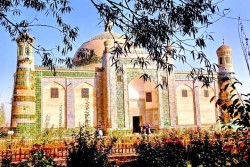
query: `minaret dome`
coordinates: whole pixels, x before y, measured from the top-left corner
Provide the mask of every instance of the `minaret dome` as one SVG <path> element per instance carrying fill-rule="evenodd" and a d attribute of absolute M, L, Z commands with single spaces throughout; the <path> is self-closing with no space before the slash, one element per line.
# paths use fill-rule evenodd
<path fill-rule="evenodd" d="M 232 51 L 231 47 L 228 46 L 223 44 L 223 45 L 218 48 L 216 52 L 218 57 L 219 72 L 233 72 L 232 57 Z"/>

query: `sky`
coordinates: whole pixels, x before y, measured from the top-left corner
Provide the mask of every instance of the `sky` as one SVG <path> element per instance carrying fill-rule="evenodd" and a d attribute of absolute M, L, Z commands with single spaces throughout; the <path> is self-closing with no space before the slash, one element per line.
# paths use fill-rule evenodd
<path fill-rule="evenodd" d="M 250 80 L 246 64 L 239 39 L 238 26 L 238 17 L 241 18 L 247 37 L 250 38 L 250 18 L 249 11 L 250 1 L 246 0 L 224 0 L 219 5 L 220 10 L 222 13 L 222 9 L 230 9 L 230 13 L 225 17 L 212 24 L 206 31 L 212 32 L 214 40 L 212 41 L 207 41 L 207 45 L 205 52 L 210 60 L 215 63 L 217 62 L 216 50 L 223 44 L 223 40 L 224 38 L 224 43 L 232 48 L 232 52 L 234 69 L 237 79 L 243 83 L 243 86 L 239 88 L 239 92 L 250 93 Z M 8 123 L 10 122 L 11 104 L 11 99 L 13 91 L 14 78 L 13 76 L 16 70 L 17 54 L 17 47 L 16 42 L 11 41 L 8 33 L 0 26 L 0 48 L 1 52 L 0 71 L 0 104 L 4 103 Z M 91 4 L 90 0 L 85 0 L 77 1 L 70 1 L 74 9 L 70 14 L 64 17 L 66 22 L 70 23 L 71 26 L 76 26 L 80 28 L 79 36 L 74 43 L 73 51 L 68 54 L 68 56 L 74 56 L 75 52 L 81 45 L 84 42 L 96 35 L 104 31 L 104 27 L 103 24 L 99 24 L 100 21 L 98 13 L 94 6 Z M 58 44 L 61 39 L 59 33 L 48 28 L 40 27 L 32 29 L 30 34 L 35 37 L 35 44 L 45 47 L 51 48 Z M 39 23 L 55 23 L 49 18 L 47 18 L 43 15 L 34 13 L 28 10 L 24 10 L 22 13 L 20 18 L 11 18 L 17 20 L 25 18 L 31 21 L 35 16 L 39 18 Z M 39 55 L 35 55 L 35 65 L 41 65 L 41 59 Z M 177 64 L 177 70 L 187 70 L 185 66 Z M 114 27 L 113 31 L 120 33 L 118 28 Z"/>

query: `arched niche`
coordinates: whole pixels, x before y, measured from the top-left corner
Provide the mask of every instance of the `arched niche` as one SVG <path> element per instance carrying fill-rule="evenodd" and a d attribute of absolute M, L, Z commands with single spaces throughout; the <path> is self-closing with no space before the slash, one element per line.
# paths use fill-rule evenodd
<path fill-rule="evenodd" d="M 176 90 L 176 97 L 177 115 L 178 119 L 177 120 L 178 125 L 194 125 L 194 118 L 195 120 L 194 114 L 194 110 L 193 93 L 193 89 L 192 89 L 188 86 L 184 84 L 179 86 L 178 86 Z"/>
<path fill-rule="evenodd" d="M 200 117 L 201 125 L 212 124 L 216 122 L 215 105 L 215 104 L 210 102 L 211 98 L 215 95 L 214 91 L 215 90 L 210 87 L 205 87 L 205 86 L 199 89 L 200 111 Z"/>
<path fill-rule="evenodd" d="M 84 83 L 79 85 L 74 89 L 75 107 L 75 127 L 79 127 L 80 125 L 84 125 L 89 124 L 89 126 L 95 126 L 93 125 L 94 119 L 94 90 L 93 86 L 87 83 Z"/>
<path fill-rule="evenodd" d="M 55 82 L 52 83 L 44 87 L 42 91 L 42 97 L 43 95 L 42 102 L 42 109 L 41 116 L 42 114 L 41 121 L 41 127 L 44 128 L 49 128 L 54 127 L 52 128 L 66 127 L 66 109 L 65 92 L 65 88 L 61 85 Z"/>

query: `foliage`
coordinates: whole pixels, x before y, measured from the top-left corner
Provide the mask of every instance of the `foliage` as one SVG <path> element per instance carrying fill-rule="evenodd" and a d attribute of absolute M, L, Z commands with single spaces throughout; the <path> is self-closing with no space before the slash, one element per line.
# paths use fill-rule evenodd
<path fill-rule="evenodd" d="M 90 103 L 88 98 L 86 98 L 85 107 L 84 115 L 85 121 L 85 125 L 87 128 L 90 127 Z"/>
<path fill-rule="evenodd" d="M 227 102 L 226 104 L 224 99 L 218 99 L 216 103 L 216 105 L 220 106 L 220 107 L 223 112 L 224 113 L 229 114 L 230 117 L 228 122 L 224 119 L 226 118 L 222 116 L 221 115 L 219 119 L 223 125 L 223 128 L 228 128 L 230 129 L 234 127 L 239 130 L 244 130 L 244 128 L 249 128 L 250 126 L 250 93 L 248 94 L 239 94 L 236 88 L 236 84 L 241 84 L 238 80 L 234 79 L 233 80 L 235 81 L 230 80 L 228 77 L 224 77 L 222 81 L 227 83 L 225 86 L 223 91 L 228 91 L 229 93 L 228 104 Z"/>
<path fill-rule="evenodd" d="M 213 140 L 210 140 L 208 136 L 203 140 L 202 139 L 196 140 L 191 141 L 191 142 L 188 146 L 187 153 L 189 157 L 188 159 L 193 167 L 200 166 L 237 166 L 246 167 L 250 164 L 249 161 L 248 154 L 249 156 L 249 151 L 247 147 L 249 147 L 249 140 L 246 136 L 246 138 L 242 138 L 242 142 L 238 142 L 238 140 L 234 140 L 234 142 L 230 143 L 230 139 L 231 141 L 233 139 L 229 137 L 225 140 L 226 139 L 222 140 L 218 134 L 218 138 Z"/>
<path fill-rule="evenodd" d="M 95 138 L 94 135 L 88 133 L 88 131 L 85 131 L 83 127 L 81 127 L 79 132 L 77 136 L 75 138 L 75 142 L 70 145 L 68 153 L 69 153 L 67 160 L 67 166 L 69 167 L 84 166 L 103 167 L 110 166 L 109 162 L 108 161 L 108 154 L 109 152 L 116 140 L 115 138 L 112 138 L 109 144 L 107 145 L 104 144 L 104 139 L 102 138 Z"/>
<path fill-rule="evenodd" d="M 50 143 L 53 139 L 54 138 L 59 136 L 62 135 L 63 131 L 63 129 L 56 129 L 52 127 L 50 128 L 46 128 L 46 127 L 41 130 L 42 131 L 37 131 L 37 128 L 35 126 L 31 126 L 24 124 L 19 124 L 18 127 L 18 131 L 20 132 L 16 133 L 16 136 L 24 140 L 27 139 L 34 139 L 34 144 L 40 144 L 42 145 Z"/>
<path fill-rule="evenodd" d="M 58 133 L 58 137 L 61 138 L 63 134 L 63 117 L 62 104 L 60 104 L 59 111 L 59 126 Z"/>
<path fill-rule="evenodd" d="M 190 162 L 191 163 L 193 167 L 200 166 L 226 166 L 227 162 L 228 162 L 224 151 L 222 142 L 218 141 L 213 144 L 210 144 L 208 140 L 208 137 L 206 137 L 205 140 L 200 140 L 202 139 L 197 140 L 193 140 L 188 146 L 188 148 L 187 150 Z"/>
<path fill-rule="evenodd" d="M 0 127 L 5 126 L 6 117 L 5 114 L 5 110 L 4 105 L 2 102 L 0 109 Z"/>
<path fill-rule="evenodd" d="M 21 162 L 20 166 L 23 167 L 53 167 L 55 164 L 52 157 L 46 154 L 44 150 L 41 148 L 34 148 L 30 153 L 30 155 L 27 160 L 28 161 Z"/>
<path fill-rule="evenodd" d="M 249 155 L 250 151 L 250 141 L 247 133 L 242 132 L 238 133 L 231 131 L 223 131 L 210 134 L 206 131 L 204 132 L 199 130 L 197 131 L 186 131 L 184 135 L 190 135 L 190 143 L 183 143 L 182 136 L 175 135 L 170 130 L 171 135 L 169 136 L 164 135 L 162 136 L 147 137 L 143 139 L 139 142 L 135 143 L 135 147 L 138 157 L 137 161 L 133 161 L 130 163 L 126 163 L 122 166 L 185 166 L 192 165 L 192 167 L 205 166 L 238 166 L 247 167 L 250 163 L 250 159 Z M 191 134 L 199 133 L 201 133 L 196 135 Z M 182 133 L 176 132 L 180 135 Z M 201 136 L 199 137 L 192 137 L 194 136 Z"/>
<path fill-rule="evenodd" d="M 174 66 L 169 59 L 178 60 L 189 65 L 192 69 L 189 76 L 196 80 L 203 81 L 207 85 L 214 80 L 213 73 L 218 65 L 210 63 L 203 51 L 206 46 L 205 40 L 208 39 L 213 40 L 211 34 L 206 32 L 206 28 L 213 23 L 213 17 L 215 12 L 219 12 L 216 1 L 214 4 L 212 0 L 164 0 L 149 0 L 145 1 L 127 0 L 118 0 L 120 1 L 108 0 L 104 1 L 91 0 L 95 6 L 104 22 L 112 22 L 122 31 L 125 38 L 125 43 L 123 44 L 116 42 L 116 46 L 114 48 L 112 59 L 117 71 L 123 70 L 119 63 L 119 57 L 123 54 L 127 54 L 136 47 L 138 47 L 148 50 L 149 55 L 146 59 L 138 55 L 138 59 L 132 60 L 133 64 L 142 68 L 146 68 L 150 62 L 156 63 L 157 69 L 161 69 L 170 73 L 173 70 Z M 187 61 L 187 54 L 188 54 L 200 63 L 204 63 L 204 68 L 194 68 Z M 150 76 L 144 74 L 145 79 L 149 79 Z"/>
<path fill-rule="evenodd" d="M 50 28 L 59 32 L 60 33 L 63 45 L 59 47 L 59 45 L 54 48 L 44 48 L 41 46 L 33 46 L 37 53 L 42 56 L 42 64 L 49 67 L 51 69 L 55 69 L 55 63 L 64 63 L 70 67 L 72 66 L 72 58 L 61 58 L 55 59 L 53 58 L 54 54 L 54 50 L 60 52 L 62 56 L 66 56 L 68 52 L 72 50 L 72 41 L 76 41 L 75 40 L 78 34 L 78 27 L 72 27 L 63 20 L 62 16 L 71 12 L 72 8 L 68 0 L 34 0 L 36 1 L 28 0 L 5 0 L 0 2 L 0 26 L 4 28 L 9 34 L 12 39 L 15 40 L 17 35 L 32 31 L 32 28 L 37 27 Z M 40 23 L 37 17 L 33 18 L 26 18 L 19 21 L 19 16 L 22 16 L 24 10 L 28 10 L 43 14 L 47 17 L 51 17 L 56 24 L 52 23 L 50 26 L 48 23 Z"/>
<path fill-rule="evenodd" d="M 115 138 L 96 138 L 91 134 L 90 134 L 82 127 L 72 143 L 70 144 L 68 152 L 67 166 L 99 166 L 99 167 L 116 165 L 118 164 L 108 162 L 108 156 L 111 148 L 114 146 L 114 142 L 133 142 L 136 152 L 138 156 L 136 160 L 130 161 L 123 164 L 119 162 L 119 166 L 127 167 L 146 166 L 179 166 L 177 167 L 193 165 L 191 167 L 205 166 L 234 166 L 247 167 L 250 163 L 250 140 L 247 132 L 236 132 L 231 130 L 211 132 L 200 130 L 201 129 L 168 130 L 166 134 L 162 135 L 158 135 L 152 134 L 139 139 L 134 136 L 127 136 L 127 138 L 119 141 Z M 23 165 L 47 164 L 47 166 L 50 166 L 53 158 L 49 157 L 43 152 L 42 147 L 32 149 L 31 155 L 26 163 L 23 163 Z M 4 163 L 9 164 L 12 160 L 5 157 Z M 188 138 L 184 136 L 190 136 Z"/>
<path fill-rule="evenodd" d="M 137 159 L 138 166 L 143 166 L 147 167 L 154 166 L 186 166 L 186 152 L 185 148 L 181 142 L 177 137 L 173 140 L 160 140 L 156 138 L 153 142 L 149 142 L 147 138 L 145 138 L 138 144 L 136 144 L 135 148 L 138 155 L 138 161 Z"/>
<path fill-rule="evenodd" d="M 166 128 L 170 126 L 170 121 L 169 120 L 165 120 L 164 123 L 164 128 Z"/>
<path fill-rule="evenodd" d="M 92 50 L 85 48 L 81 48 L 77 53 L 77 58 L 78 59 L 74 60 L 74 64 L 77 66 L 88 65 L 90 64 L 101 63 L 102 61 L 101 57 L 98 57 L 94 52 L 94 50 Z"/>
<path fill-rule="evenodd" d="M 131 135 L 132 134 L 132 130 L 109 130 L 108 133 L 109 136 L 119 138 L 125 137 L 126 139 L 126 135 Z"/>
<path fill-rule="evenodd" d="M 12 157 L 10 156 L 5 156 L 1 161 L 1 166 L 4 167 L 11 167 L 11 164 L 10 166 L 12 159 Z"/>
<path fill-rule="evenodd" d="M 1 137 L 5 137 L 9 134 L 5 132 L 4 132 L 0 132 L 0 139 Z"/>
<path fill-rule="evenodd" d="M 57 132 L 56 134 L 56 129 L 50 128 L 45 128 L 47 129 L 43 129 L 41 132 L 37 133 L 37 135 L 35 137 L 36 144 L 44 144 L 42 145 L 50 143 L 55 136 L 56 138 Z"/>

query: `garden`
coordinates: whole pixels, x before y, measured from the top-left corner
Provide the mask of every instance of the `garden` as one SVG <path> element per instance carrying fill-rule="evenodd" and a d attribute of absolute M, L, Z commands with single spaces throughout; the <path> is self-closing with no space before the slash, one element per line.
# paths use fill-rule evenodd
<path fill-rule="evenodd" d="M 109 136 L 99 137 L 94 135 L 94 131 L 88 131 L 84 128 L 80 128 L 76 134 L 71 137 L 62 137 L 63 140 L 52 138 L 43 144 L 35 144 L 35 141 L 29 140 L 23 140 L 13 139 L 11 148 L 4 148 L 4 145 L 1 145 L 0 155 L 1 157 L 1 166 L 6 167 L 12 166 L 29 167 L 39 167 L 66 166 L 70 167 L 83 166 L 106 167 L 118 166 L 127 167 L 138 167 L 142 166 L 147 167 L 160 166 L 190 166 L 194 167 L 203 166 L 233 166 L 248 167 L 250 163 L 250 142 L 249 138 L 250 134 L 248 131 L 236 131 L 231 129 L 225 130 L 219 130 L 215 131 L 196 128 L 185 129 L 165 129 L 149 135 L 131 134 L 124 132 L 124 134 L 115 132 L 115 133 L 110 132 Z"/>

